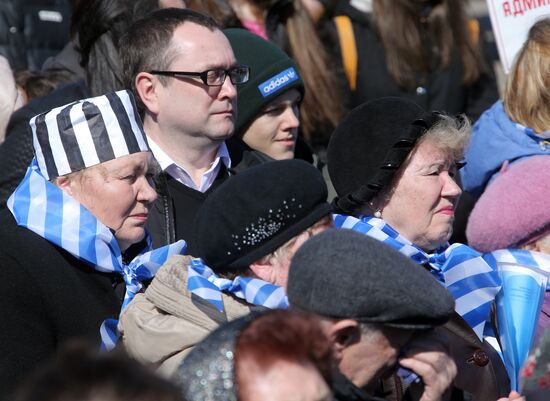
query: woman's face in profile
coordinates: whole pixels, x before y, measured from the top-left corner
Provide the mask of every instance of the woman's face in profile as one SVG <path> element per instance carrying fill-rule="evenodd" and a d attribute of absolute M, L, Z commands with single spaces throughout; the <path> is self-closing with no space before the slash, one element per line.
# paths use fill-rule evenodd
<path fill-rule="evenodd" d="M 152 156 L 150 152 L 139 152 L 108 161 L 85 169 L 73 179 L 58 185 L 84 206 L 102 223 L 111 229 L 118 241 L 122 252 L 131 245 L 140 241 L 145 237 L 145 231 L 144 226 L 147 221 L 149 209 L 157 197 L 156 192 L 151 185 L 152 174 L 151 169 Z"/>
<path fill-rule="evenodd" d="M 283 360 L 279 360 L 265 371 L 257 370 L 251 370 L 243 376 L 247 383 L 239 383 L 239 387 L 244 387 L 240 398 L 243 401 L 254 401 L 258 400 L 267 401 L 332 401 L 333 399 L 331 391 L 320 373 L 313 364 L 308 362 L 302 363 L 290 362 Z"/>
<path fill-rule="evenodd" d="M 299 106 L 301 99 L 301 93 L 296 89 L 291 89 L 275 99 L 265 107 L 262 111 L 253 121 L 244 133 L 243 137 L 243 141 L 253 149 L 264 153 L 276 160 L 290 159 L 294 158 L 294 152 L 300 124 L 299 115 Z"/>
<path fill-rule="evenodd" d="M 449 239 L 452 233 L 455 207 L 462 191 L 455 181 L 456 166 L 453 160 L 430 140 L 418 144 L 394 188 L 388 201 L 381 211 L 383 219 L 406 238 L 428 252 L 444 245 Z"/>

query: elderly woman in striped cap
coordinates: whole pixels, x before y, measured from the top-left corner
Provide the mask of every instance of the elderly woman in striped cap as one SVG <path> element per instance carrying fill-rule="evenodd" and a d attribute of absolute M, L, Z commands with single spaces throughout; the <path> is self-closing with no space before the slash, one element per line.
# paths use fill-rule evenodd
<path fill-rule="evenodd" d="M 382 98 L 364 104 L 353 110 L 333 133 L 328 149 L 328 172 L 338 196 L 334 202 L 338 213 L 335 217 L 335 226 L 353 229 L 385 242 L 427 268 L 454 296 L 456 315 L 442 328 L 451 339 L 451 351 L 459 372 L 455 381 L 456 389 L 471 394 L 477 401 L 492 401 L 509 394 L 509 383 L 502 361 L 488 341 L 496 340 L 490 317 L 491 305 L 500 287 L 500 282 L 497 272 L 483 260 L 481 255 L 466 245 L 458 244 L 449 245 L 455 209 L 461 190 L 454 178 L 470 133 L 468 120 L 454 118 L 435 112 L 427 112 L 412 102 L 398 98 Z"/>
<path fill-rule="evenodd" d="M 34 117 L 30 122 L 35 151 L 35 156 L 23 180 L 8 201 L 8 209 L 0 215 L 0 263 L 2 275 L 0 282 L 0 312 L 4 320 L 0 336 L 0 394 L 7 395 L 34 365 L 53 356 L 60 346 L 72 339 L 86 339 L 110 347 L 117 341 L 116 320 L 120 311 L 141 288 L 141 282 L 151 278 L 168 256 L 182 252 L 185 247 L 184 241 L 152 251 L 150 238 L 145 228 L 149 209 L 156 198 L 156 191 L 149 185 L 154 163 L 131 94 L 125 90 L 71 103 Z"/>

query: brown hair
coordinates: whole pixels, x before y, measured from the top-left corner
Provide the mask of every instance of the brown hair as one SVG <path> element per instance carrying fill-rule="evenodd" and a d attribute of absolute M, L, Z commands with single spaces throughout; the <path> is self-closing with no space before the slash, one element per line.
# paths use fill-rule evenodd
<path fill-rule="evenodd" d="M 462 0 L 441 0 L 434 6 L 429 15 L 425 18 L 421 16 L 421 3 L 417 1 L 405 0 L 373 0 L 373 12 L 375 28 L 382 41 L 385 51 L 388 70 L 398 86 L 410 89 L 417 84 L 418 74 L 427 74 L 434 59 L 435 52 L 428 53 L 423 35 L 425 29 L 428 36 L 428 42 L 437 47 L 438 61 L 438 69 L 445 69 L 449 67 L 456 48 L 462 64 L 464 84 L 470 84 L 476 81 L 484 70 L 478 47 L 472 38 Z"/>
<path fill-rule="evenodd" d="M 331 133 L 341 119 L 343 112 L 340 89 L 337 83 L 335 67 L 329 62 L 329 57 L 317 33 L 310 15 L 300 0 L 293 0 L 285 2 L 274 0 L 245 0 L 249 3 L 253 3 L 253 7 L 264 16 L 264 24 L 269 12 L 276 13 L 278 19 L 283 25 L 288 38 L 288 46 L 275 38 L 270 38 L 293 58 L 299 66 L 305 87 L 305 95 L 300 108 L 300 129 L 307 141 L 314 145 L 320 143 L 327 142 L 329 138 L 322 138 L 318 136 L 321 130 Z"/>
<path fill-rule="evenodd" d="M 184 401 L 178 388 L 173 384 L 157 375 L 126 355 L 123 350 L 117 349 L 109 353 L 101 353 L 85 343 L 74 342 L 67 345 L 61 350 L 58 360 L 41 367 L 21 386 L 16 401 L 70 401 L 74 400 L 87 401 Z"/>
<path fill-rule="evenodd" d="M 136 104 L 142 118 L 144 114 L 145 107 L 135 87 L 135 79 L 138 73 L 154 70 L 166 70 L 178 54 L 172 43 L 172 38 L 175 30 L 186 22 L 190 22 L 207 28 L 212 31 L 221 29 L 214 19 L 198 12 L 187 9 L 166 8 L 154 11 L 131 25 L 121 38 L 119 51 L 123 66 L 122 79 L 125 88 L 131 88 L 135 96 Z M 165 78 L 159 76 L 159 80 L 164 86 L 167 82 Z"/>
<path fill-rule="evenodd" d="M 242 332 L 238 337 L 235 348 L 235 373 L 240 400 L 242 393 L 247 391 L 246 378 L 252 369 L 264 372 L 268 370 L 276 363 L 281 360 L 297 364 L 310 363 L 318 370 L 327 383 L 331 383 L 333 364 L 331 343 L 322 330 L 319 318 L 311 314 L 294 310 L 275 310 L 253 320 Z"/>
<path fill-rule="evenodd" d="M 530 30 L 526 41 L 518 54 L 507 81 L 504 97 L 505 110 L 512 120 L 540 132 L 550 129 L 550 18 L 546 18 L 537 22 Z"/>
<path fill-rule="evenodd" d="M 224 28 L 230 28 L 234 27 L 238 28 L 242 28 L 242 25 L 235 12 L 227 0 L 186 0 L 186 7 L 193 10 L 209 15 Z"/>
<path fill-rule="evenodd" d="M 290 55 L 300 66 L 305 87 L 305 95 L 300 109 L 301 113 L 301 128 L 305 138 L 310 142 L 316 142 L 315 134 L 319 127 L 330 126 L 330 133 L 339 122 L 342 116 L 341 98 L 335 77 L 335 70 L 330 66 L 327 53 L 317 34 L 311 17 L 303 5 L 301 0 L 293 0 L 294 11 L 286 21 L 286 25 L 290 46 Z"/>
<path fill-rule="evenodd" d="M 15 79 L 17 86 L 21 88 L 24 92 L 26 97 L 26 103 L 32 99 L 44 96 L 56 89 L 60 85 L 71 82 L 72 78 L 69 72 L 61 69 L 54 69 L 50 70 L 40 71 L 26 70 L 15 72 Z"/>

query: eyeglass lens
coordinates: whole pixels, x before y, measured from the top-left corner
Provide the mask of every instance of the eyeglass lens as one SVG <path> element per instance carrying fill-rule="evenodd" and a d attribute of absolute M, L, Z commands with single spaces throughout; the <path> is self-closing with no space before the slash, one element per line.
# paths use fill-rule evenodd
<path fill-rule="evenodd" d="M 248 81 L 249 71 L 247 67 L 237 67 L 231 69 L 227 71 L 222 69 L 210 70 L 207 73 L 207 85 L 223 85 L 228 72 L 231 82 L 234 84 L 239 84 L 244 83 Z"/>

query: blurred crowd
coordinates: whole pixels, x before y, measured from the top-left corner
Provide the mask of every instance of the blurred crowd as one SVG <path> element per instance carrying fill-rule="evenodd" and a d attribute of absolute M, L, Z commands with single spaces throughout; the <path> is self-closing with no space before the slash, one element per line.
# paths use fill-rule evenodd
<path fill-rule="evenodd" d="M 0 7 L 0 229 L 0 309 L 0 400 L 21 401 L 229 401 L 267 400 L 272 401 L 533 401 L 550 399 L 550 242 L 550 210 L 547 206 L 550 161 L 550 16 L 533 24 L 508 76 L 502 73 L 485 1 L 441 0 L 2 0 Z"/>

